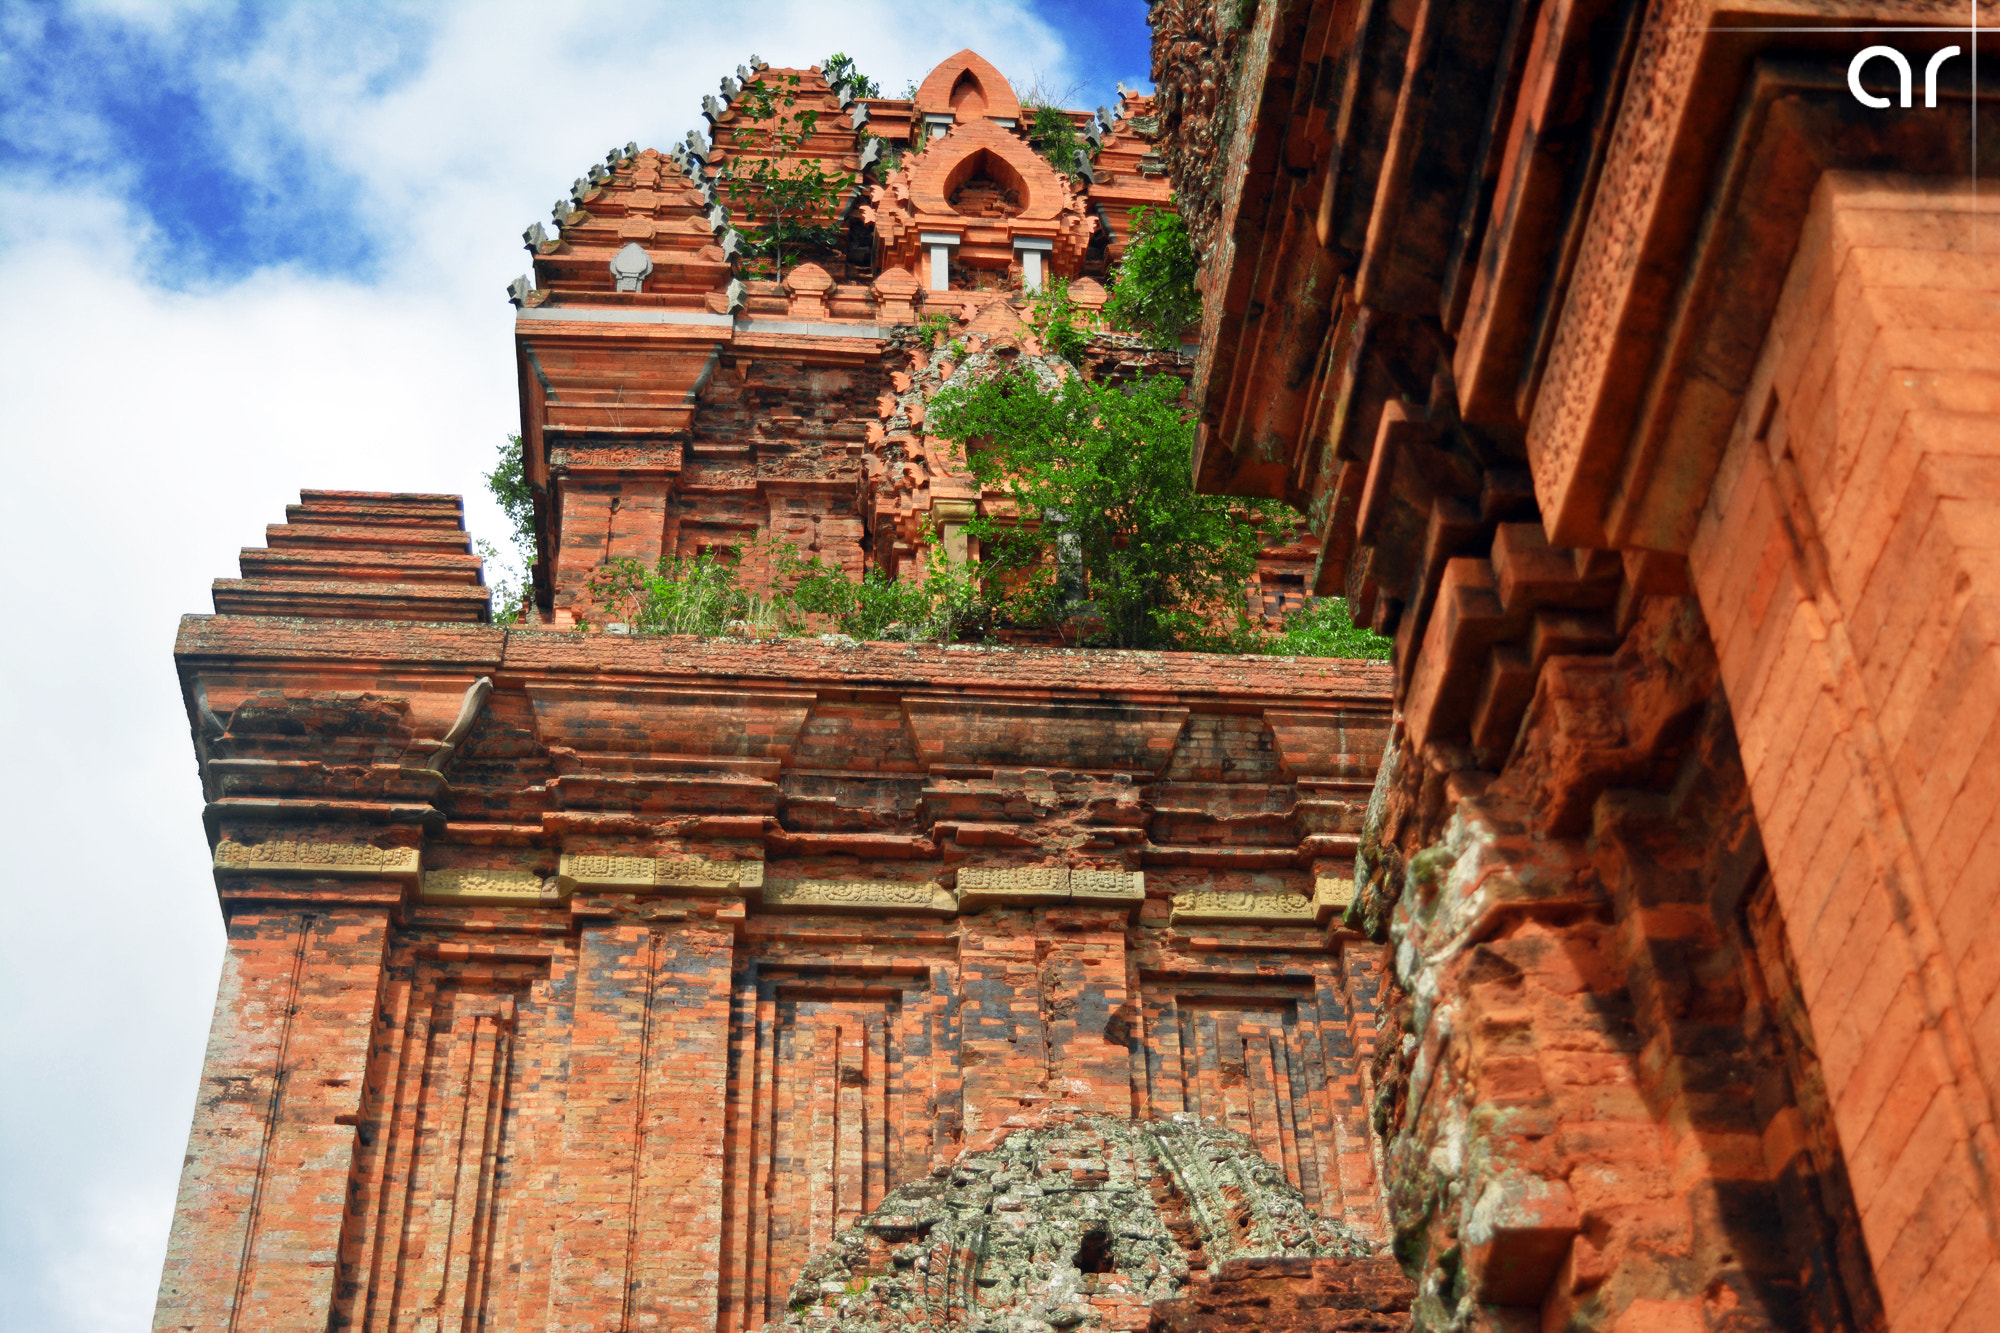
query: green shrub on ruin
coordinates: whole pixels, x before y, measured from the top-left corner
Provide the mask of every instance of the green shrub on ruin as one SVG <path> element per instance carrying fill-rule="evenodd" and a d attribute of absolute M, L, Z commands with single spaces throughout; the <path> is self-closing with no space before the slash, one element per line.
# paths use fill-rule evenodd
<path fill-rule="evenodd" d="M 1325 598 L 1314 600 L 1285 619 L 1282 632 L 1267 639 L 1262 646 L 1267 653 L 1355 659 L 1387 660 L 1392 656 L 1393 640 L 1353 623 L 1349 607 L 1343 598 Z"/>
<path fill-rule="evenodd" d="M 1110 326 L 1140 334 L 1152 345 L 1165 349 L 1179 348 L 1182 333 L 1201 319 L 1201 299 L 1195 285 L 1197 262 L 1180 215 L 1168 210 L 1143 207 L 1135 211 L 1133 234 L 1111 279 L 1111 294 L 1103 310 Z"/>
<path fill-rule="evenodd" d="M 1243 598 L 1261 547 L 1278 529 L 1279 510 L 1271 502 L 1195 494 L 1187 472 L 1194 431 L 1182 405 L 1184 386 L 1170 375 L 1121 386 L 1095 383 L 1071 373 L 1051 384 L 1023 369 L 968 388 L 949 388 L 934 401 L 927 428 L 958 444 L 979 481 L 1009 491 L 1020 518 L 980 515 L 967 526 L 982 549 L 981 575 L 1006 592 L 996 599 L 1023 628 L 1059 628 L 1067 640 L 1092 647 L 1242 651 L 1256 642 Z"/>

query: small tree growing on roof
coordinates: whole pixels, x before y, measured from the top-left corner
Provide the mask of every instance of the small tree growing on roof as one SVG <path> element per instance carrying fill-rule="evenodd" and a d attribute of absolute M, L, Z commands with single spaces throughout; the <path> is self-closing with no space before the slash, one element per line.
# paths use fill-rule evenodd
<path fill-rule="evenodd" d="M 819 158 L 798 156 L 815 134 L 821 111 L 799 107 L 801 76 L 765 70 L 743 88 L 737 103 L 736 149 L 723 173 L 729 198 L 742 207 L 746 220 L 763 232 L 762 239 L 750 242 L 751 249 L 772 259 L 774 280 L 783 281 L 785 248 L 833 248 L 839 244 L 838 230 L 832 223 L 833 213 L 854 183 L 852 174 L 827 171 Z"/>
<path fill-rule="evenodd" d="M 1194 283 L 1198 266 L 1182 218 L 1172 210 L 1140 207 L 1133 216 L 1133 235 L 1112 278 L 1111 293 L 1103 314 L 1113 325 L 1139 333 L 1155 346 L 1168 349 L 1178 346 L 1182 332 L 1202 317 L 1201 297 Z"/>
<path fill-rule="evenodd" d="M 982 574 L 1006 590 L 1006 609 L 1015 624 L 1055 626 L 1090 646 L 1241 651 L 1260 642 L 1243 606 L 1245 584 L 1255 573 L 1259 549 L 1281 526 L 1286 512 L 1274 502 L 1195 494 L 1188 472 L 1194 429 L 1182 402 L 1185 385 L 1169 375 L 1119 385 L 1091 382 L 1079 374 L 1040 375 L 1024 367 L 965 387 L 947 388 L 932 404 L 926 428 L 957 445 L 980 482 L 1004 490 L 1019 510 L 1019 520 L 980 514 L 967 527 L 982 545 Z"/>

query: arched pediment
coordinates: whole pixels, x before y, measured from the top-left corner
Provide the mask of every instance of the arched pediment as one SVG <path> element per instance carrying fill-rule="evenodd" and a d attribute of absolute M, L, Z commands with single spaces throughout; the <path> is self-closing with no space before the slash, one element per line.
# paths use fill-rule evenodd
<path fill-rule="evenodd" d="M 952 113 L 960 125 L 986 118 L 1017 120 L 1021 117 L 1020 105 L 1008 80 L 989 62 L 967 48 L 948 58 L 933 69 L 920 86 L 913 102 L 918 115 Z"/>
<path fill-rule="evenodd" d="M 1057 217 L 1069 200 L 1069 191 L 1060 175 L 1022 140 L 986 119 L 954 126 L 951 132 L 939 138 L 910 163 L 910 200 L 921 215 L 956 215 L 951 196 L 972 177 L 984 175 L 1018 194 L 1018 204 L 1009 210 L 1011 216 L 1023 220 L 1049 220 Z"/>

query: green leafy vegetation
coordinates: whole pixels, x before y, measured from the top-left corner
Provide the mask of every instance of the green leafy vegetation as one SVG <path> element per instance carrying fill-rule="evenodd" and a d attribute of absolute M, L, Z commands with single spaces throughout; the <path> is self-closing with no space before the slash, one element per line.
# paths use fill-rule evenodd
<path fill-rule="evenodd" d="M 1134 213 L 1134 233 L 1112 278 L 1111 294 L 1103 312 L 1113 326 L 1141 334 L 1154 346 L 1171 349 L 1179 346 L 1182 332 L 1201 318 L 1201 298 L 1195 286 L 1197 265 L 1182 218 L 1172 211 L 1142 207 Z"/>
<path fill-rule="evenodd" d="M 487 564 L 489 581 L 493 591 L 493 617 L 496 623 L 512 623 L 522 618 L 531 583 L 530 573 L 536 558 L 536 537 L 532 489 L 526 475 L 522 436 L 510 435 L 498 448 L 494 469 L 482 474 L 486 486 L 508 521 L 510 551 L 503 551 L 483 538 L 474 545 Z"/>
<path fill-rule="evenodd" d="M 1090 334 L 1079 317 L 1079 309 L 1070 298 L 1068 280 L 1060 278 L 1046 278 L 1041 290 L 1029 299 L 1026 320 L 1047 350 L 1081 369 Z"/>
<path fill-rule="evenodd" d="M 1387 660 L 1392 656 L 1393 640 L 1353 623 L 1349 607 L 1343 598 L 1316 599 L 1286 618 L 1282 632 L 1265 640 L 1261 647 L 1267 653 L 1305 656 Z"/>
<path fill-rule="evenodd" d="M 591 600 L 635 633 L 784 637 L 837 632 L 859 639 L 952 643 L 982 613 L 983 605 L 972 572 L 947 560 L 934 533 L 924 577 L 893 580 L 878 568 L 859 579 L 783 542 L 758 543 L 749 548 L 706 549 L 690 557 L 665 557 L 652 568 L 630 559 L 609 562 L 595 572 L 588 586 Z M 746 563 L 769 568 L 768 588 L 752 592 L 741 574 Z"/>
<path fill-rule="evenodd" d="M 635 559 L 610 560 L 594 572 L 587 586 L 592 601 L 616 615 L 636 633 L 720 635 L 767 618 L 767 609 L 738 582 L 737 551 L 710 548 L 689 557 L 664 557 L 651 570 Z"/>
<path fill-rule="evenodd" d="M 1185 386 L 1172 377 L 1158 376 L 1127 386 L 1096 385 L 1073 373 L 1050 385 L 1024 369 L 970 388 L 945 390 L 932 405 L 928 428 L 965 449 L 970 470 L 984 483 L 1007 487 L 1019 508 L 1019 520 L 977 516 L 967 528 L 981 542 L 983 574 L 1016 625 L 1060 629 L 1066 639 L 1080 644 L 1124 648 L 1242 651 L 1255 643 L 1243 595 L 1265 537 L 1277 533 L 1280 511 L 1272 502 L 1197 495 L 1187 475 L 1193 428 L 1180 405 Z"/>
<path fill-rule="evenodd" d="M 836 52 L 822 63 L 822 71 L 828 85 L 837 93 L 844 87 L 851 98 L 872 98 L 881 96 L 879 84 L 859 72 L 853 59 L 845 53 Z"/>
<path fill-rule="evenodd" d="M 746 237 L 745 252 L 769 260 L 771 279 L 782 281 L 788 249 L 795 259 L 805 251 L 835 249 L 840 241 L 839 229 L 830 222 L 834 211 L 855 179 L 849 174 L 826 171 L 820 159 L 796 157 L 814 135 L 821 112 L 798 106 L 801 76 L 765 70 L 742 90 L 738 103 L 737 153 L 730 158 L 724 177 L 729 198 L 742 208 L 747 223 L 762 236 Z"/>
<path fill-rule="evenodd" d="M 1056 106 L 1042 105 L 1032 107 L 1033 117 L 1027 133 L 1030 143 L 1056 170 L 1067 175 L 1075 175 L 1076 157 L 1085 144 L 1068 114 Z"/>

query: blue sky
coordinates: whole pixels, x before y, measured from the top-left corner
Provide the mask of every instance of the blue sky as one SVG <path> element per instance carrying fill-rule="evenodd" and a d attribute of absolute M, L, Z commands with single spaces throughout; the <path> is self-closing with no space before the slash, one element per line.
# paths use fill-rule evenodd
<path fill-rule="evenodd" d="M 284 114 L 280 90 L 262 85 L 272 58 L 311 39 L 317 53 L 288 91 L 310 97 L 321 83 L 358 100 L 385 100 L 425 78 L 437 44 L 450 37 L 449 7 L 232 5 L 82 8 L 43 0 L 12 0 L 0 29 L 0 170 L 58 181 L 85 178 L 143 213 L 161 243 L 147 255 L 147 278 L 166 287 L 186 288 L 237 281 L 271 266 L 365 282 L 382 274 L 384 244 L 394 240 L 360 211 L 368 193 L 363 173 L 320 149 L 309 122 Z M 1040 75 L 1054 88 L 1080 85 L 1077 104 L 1088 107 L 1111 102 L 1116 82 L 1150 87 L 1146 0 L 1095 0 L 1087 5 L 1038 0 L 1020 12 L 1059 42 L 1060 57 L 1005 71 L 1024 81 Z M 924 72 L 904 61 L 895 70 L 865 66 L 888 91 Z M 781 63 L 814 61 L 828 53 L 779 51 L 774 44 L 764 55 Z"/>
<path fill-rule="evenodd" d="M 398 4 L 206 0 L 0 0 L 0 290 L 8 295 L 0 330 L 0 567 L 8 571 L 10 627 L 0 654 L 0 727 L 18 761 L 0 767 L 0 819 L 10 859 L 0 943 L 0 1120 L 0 1329 L 95 1333 L 149 1325 L 223 947 L 187 730 L 169 656 L 179 615 L 209 610 L 209 590 L 302 487 L 465 492 L 473 532 L 499 539 L 505 521 L 477 487 L 499 441 L 519 426 L 505 283 L 527 267 L 519 236 L 607 146 L 668 143 L 699 122 L 700 97 L 754 50 L 776 63 L 807 63 L 844 49 L 887 88 L 898 89 L 959 48 L 973 46 L 1014 79 L 1083 88 L 1079 106 L 1110 102 L 1116 81 L 1142 85 L 1149 69 L 1144 0 L 1059 4 L 1025 0 L 737 0 L 736 4 L 439 0 Z"/>

